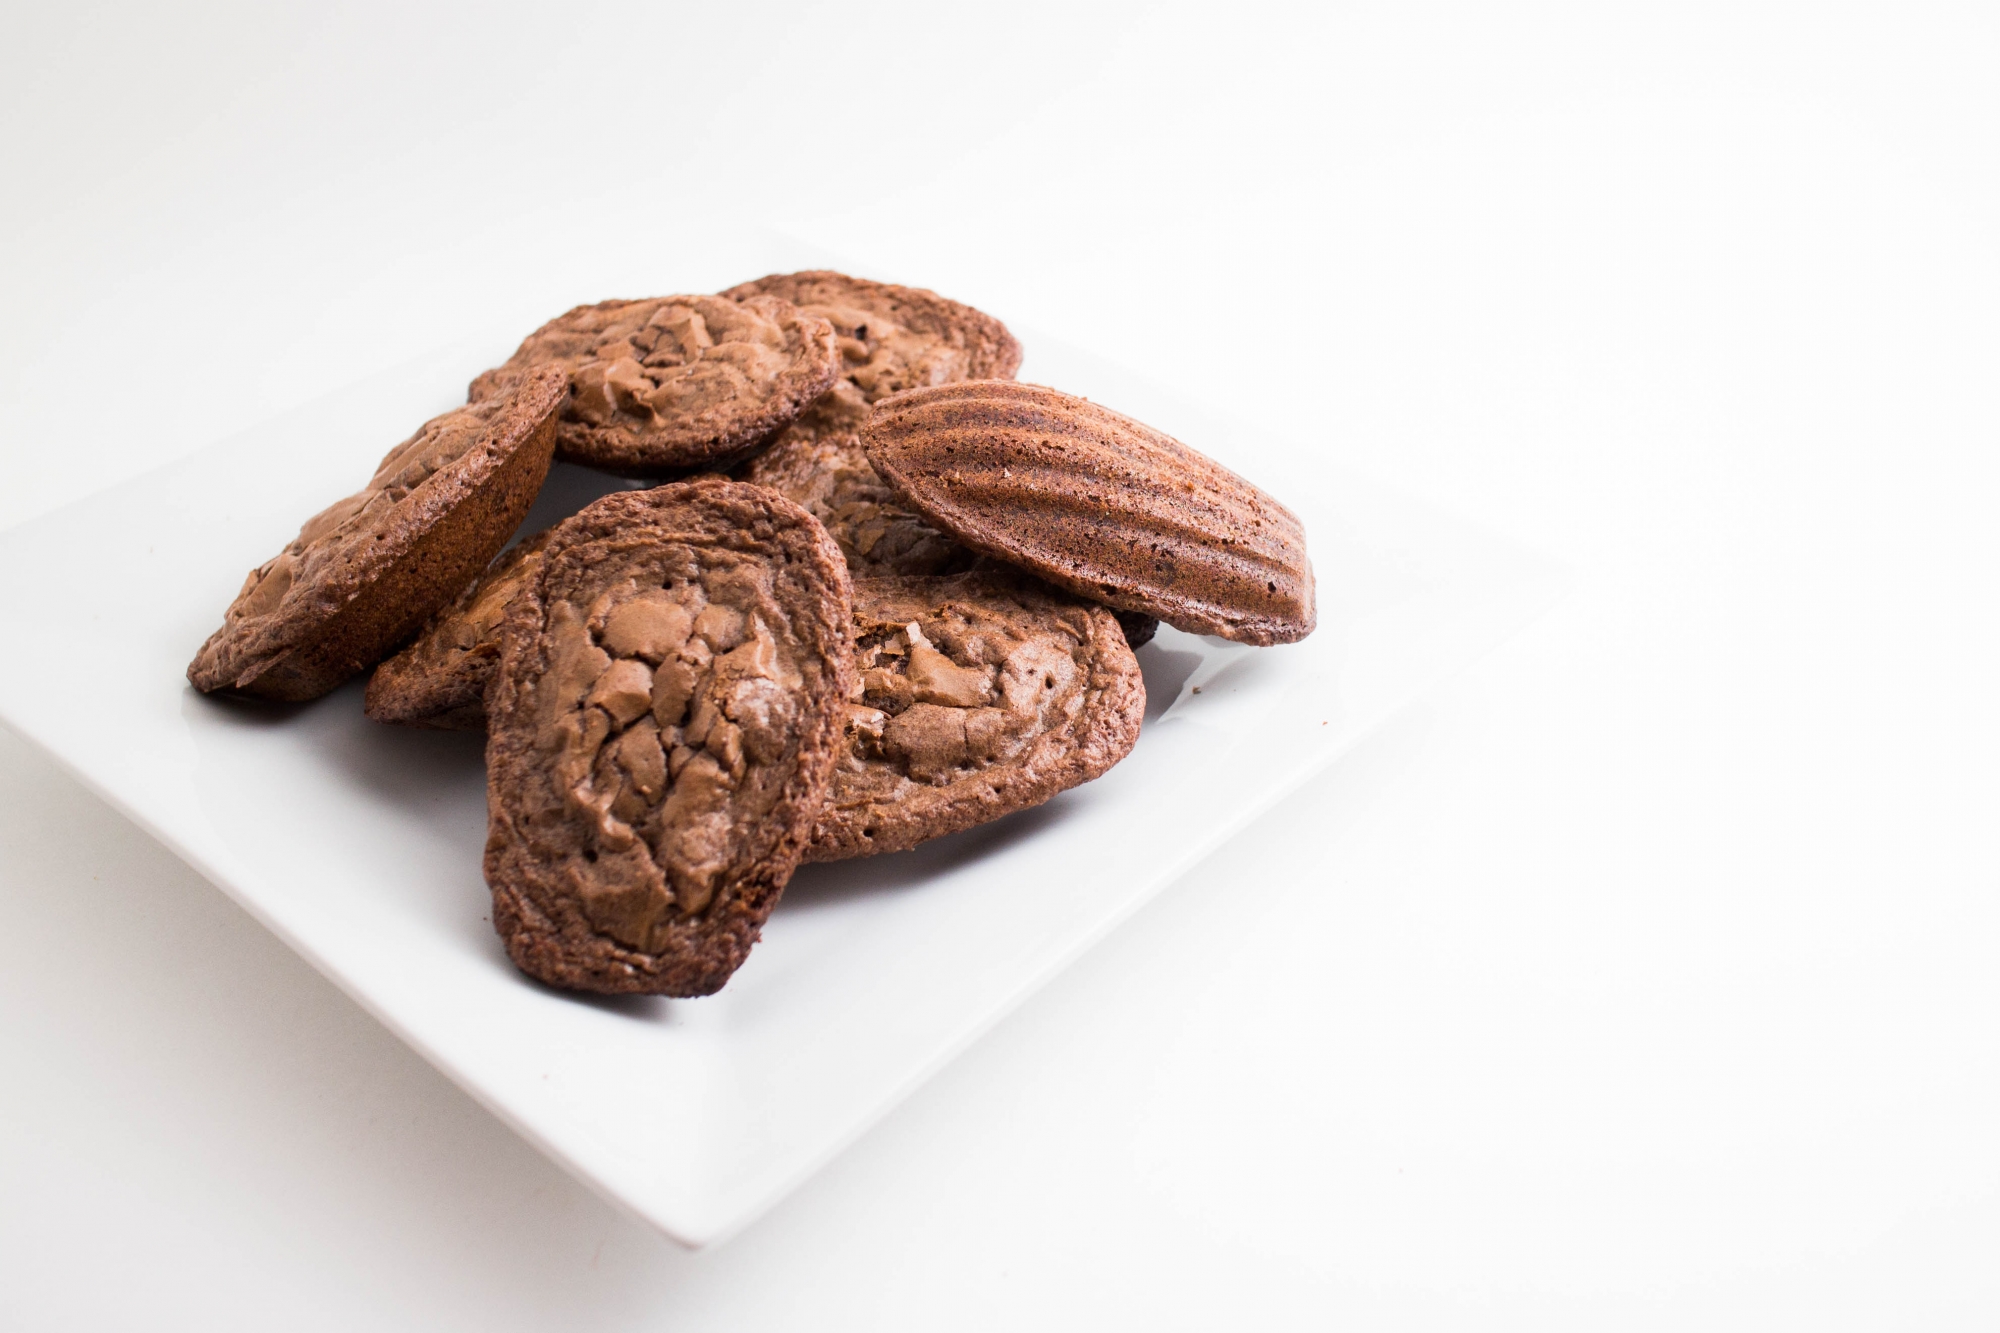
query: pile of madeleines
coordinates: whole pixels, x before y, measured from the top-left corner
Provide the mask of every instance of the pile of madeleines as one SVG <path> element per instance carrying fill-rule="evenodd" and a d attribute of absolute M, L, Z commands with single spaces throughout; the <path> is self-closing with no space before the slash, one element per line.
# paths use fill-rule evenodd
<path fill-rule="evenodd" d="M 1302 639 L 1315 628 L 1314 579 L 1298 519 L 1250 483 L 1165 434 L 1073 395 L 1014 381 L 1021 347 L 998 319 L 934 293 L 821 271 L 769 276 L 717 294 L 607 301 L 574 309 L 532 333 L 509 360 L 472 381 L 466 406 L 432 419 L 388 453 L 365 487 L 308 520 L 290 546 L 254 570 L 187 672 L 200 691 L 290 701 L 314 699 L 372 668 L 364 707 L 378 722 L 487 732 L 489 830 L 484 865 L 497 930 L 520 969 L 560 988 L 692 996 L 718 991 L 746 957 L 797 864 L 901 850 L 1036 804 L 1107 771 L 1134 747 L 1146 706 L 1137 649 L 1159 623 L 1260 646 Z M 509 546 L 556 459 L 660 484 L 611 494 Z"/>

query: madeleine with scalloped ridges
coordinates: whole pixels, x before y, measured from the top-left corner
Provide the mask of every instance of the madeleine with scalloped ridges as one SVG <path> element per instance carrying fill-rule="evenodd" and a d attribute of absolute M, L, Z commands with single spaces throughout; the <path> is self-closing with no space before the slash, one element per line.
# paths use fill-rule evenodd
<path fill-rule="evenodd" d="M 1290 511 L 1255 486 L 1168 435 L 1083 399 L 1037 385 L 991 380 L 932 386 L 880 401 L 862 433 L 870 460 L 901 501 L 966 546 L 1039 575 L 1082 596 L 1122 610 L 1150 614 L 1182 630 L 1258 645 L 1292 642 L 1310 635 L 1316 624 L 1313 573 L 1302 527 Z"/>

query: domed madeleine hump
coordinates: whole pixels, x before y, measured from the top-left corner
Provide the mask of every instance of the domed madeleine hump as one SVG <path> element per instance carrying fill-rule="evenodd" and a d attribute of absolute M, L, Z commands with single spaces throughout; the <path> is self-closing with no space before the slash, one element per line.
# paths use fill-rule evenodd
<path fill-rule="evenodd" d="M 1085 400 L 1046 387 L 1003 381 L 971 381 L 912 390 L 879 402 L 862 433 L 870 461 L 904 503 L 967 546 L 1112 607 L 1151 614 L 1182 630 L 1263 645 L 1301 640 L 1315 628 L 1314 580 L 1302 526 L 1289 510 L 1249 482 L 1162 432 Z"/>

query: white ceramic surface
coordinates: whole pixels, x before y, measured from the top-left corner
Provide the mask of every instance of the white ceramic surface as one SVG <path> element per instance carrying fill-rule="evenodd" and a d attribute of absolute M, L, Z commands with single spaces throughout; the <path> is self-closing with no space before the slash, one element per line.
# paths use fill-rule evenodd
<path fill-rule="evenodd" d="M 490 927 L 479 865 L 485 817 L 480 740 L 376 726 L 359 714 L 359 682 L 303 709 L 250 708 L 207 700 L 185 686 L 183 668 L 250 567 L 284 544 L 301 518 L 364 479 L 377 457 L 422 418 L 448 407 L 491 349 L 456 349 L 373 379 L 151 475 L 0 536 L 0 563 L 21 572 L 0 591 L 0 617 L 47 650 L 0 654 L 0 715 L 189 861 L 483 1103 L 600 1192 L 685 1244 L 707 1244 L 740 1227 L 809 1174 L 1029 992 L 1203 855 L 1426 688 L 1500 639 L 1546 604 L 1554 582 L 1539 560 L 1351 475 L 1298 461 L 1308 450 L 1274 448 L 1094 359 L 1030 335 L 1022 378 L 1061 385 L 1172 431 L 1272 490 L 1304 518 L 1318 575 L 1320 628 L 1305 644 L 1261 651 L 1163 630 L 1145 651 L 1149 719 L 1135 753 L 1108 776 L 1039 808 L 902 855 L 802 870 L 752 957 L 721 995 L 699 1001 L 577 999 L 526 982 L 508 963 Z M 561 468 L 528 522 L 540 525 L 620 482 Z"/>

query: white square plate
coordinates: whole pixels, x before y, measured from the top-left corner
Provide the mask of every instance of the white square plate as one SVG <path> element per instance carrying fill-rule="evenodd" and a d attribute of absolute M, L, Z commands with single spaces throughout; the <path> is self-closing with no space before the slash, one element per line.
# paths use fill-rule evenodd
<path fill-rule="evenodd" d="M 454 404 L 490 349 L 449 352 L 370 380 L 144 478 L 0 536 L 0 620 L 12 628 L 0 665 L 0 715 L 210 878 L 460 1085 L 588 1184 L 685 1244 L 709 1243 L 739 1228 L 791 1189 L 1051 975 L 1183 871 L 1435 681 L 1503 638 L 1546 604 L 1553 585 L 1541 561 L 1338 469 L 1220 422 L 1109 365 L 1030 335 L 1023 377 L 1084 394 L 1176 434 L 1268 488 L 1304 519 L 1318 575 L 1320 629 L 1301 645 L 1259 651 L 1163 630 L 1145 651 L 1149 718 L 1135 752 L 1108 776 L 1035 809 L 901 855 L 801 870 L 749 961 L 719 996 L 697 1000 L 575 998 L 529 983 L 510 966 L 490 926 L 483 878 L 484 780 L 479 738 L 381 727 L 361 717 L 359 682 L 302 709 L 248 707 L 201 698 L 185 684 L 183 669 L 251 567 L 284 545 L 303 518 L 365 479 L 381 452 L 428 416 Z M 542 525 L 620 483 L 561 468 L 529 523 Z"/>

